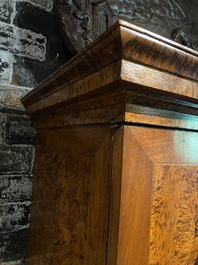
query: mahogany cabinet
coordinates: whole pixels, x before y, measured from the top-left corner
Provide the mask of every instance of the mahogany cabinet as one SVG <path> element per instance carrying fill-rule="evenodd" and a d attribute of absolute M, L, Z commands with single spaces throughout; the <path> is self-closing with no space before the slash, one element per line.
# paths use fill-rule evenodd
<path fill-rule="evenodd" d="M 37 142 L 35 159 L 28 259 L 26 264 L 33 265 L 195 265 L 198 254 L 198 85 L 198 53 L 164 38 L 123 21 L 119 21 L 84 51 L 76 56 L 39 86 L 22 99 L 27 112 L 31 117 L 37 132 Z"/>

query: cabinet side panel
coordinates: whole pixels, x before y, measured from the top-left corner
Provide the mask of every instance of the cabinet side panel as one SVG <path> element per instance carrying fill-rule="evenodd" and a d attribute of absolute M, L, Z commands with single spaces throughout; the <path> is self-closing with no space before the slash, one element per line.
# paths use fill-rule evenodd
<path fill-rule="evenodd" d="M 123 127 L 119 128 L 121 129 L 115 130 L 113 128 L 112 133 L 113 144 L 112 149 L 112 173 L 111 188 L 110 207 L 109 224 L 108 247 L 107 261 L 107 265 L 117 265 L 118 244 L 119 230 L 119 225 L 120 205 L 121 185 L 122 177 L 122 170 L 123 148 Z"/>
<path fill-rule="evenodd" d="M 37 147 L 36 159 L 34 172 L 33 195 L 33 200 L 31 214 L 28 265 L 90 265 L 94 264 L 99 265 L 105 265 L 106 259 L 106 247 L 108 223 L 110 170 L 109 169 L 110 151 L 111 153 L 109 132 L 107 127 L 99 127 L 91 128 L 92 126 L 84 128 L 80 127 L 56 130 L 42 130 L 38 132 L 39 141 Z"/>
<path fill-rule="evenodd" d="M 120 211 L 119 233 L 118 252 L 118 265 L 144 265 L 148 264 L 149 252 L 149 235 L 150 223 L 151 201 L 152 182 L 153 170 L 153 165 L 147 156 L 145 151 L 133 136 L 132 127 L 126 126 L 124 128 L 123 159 L 122 166 L 121 200 Z"/>
<path fill-rule="evenodd" d="M 111 171 L 111 162 L 112 164 L 111 152 L 112 148 L 111 147 L 112 144 L 109 130 L 106 135 L 103 135 L 104 139 L 101 139 L 101 143 L 91 161 L 90 187 L 89 206 L 89 215 L 87 227 L 86 253 L 86 265 L 106 265 L 107 246 L 109 223 L 109 207 L 110 193 Z"/>

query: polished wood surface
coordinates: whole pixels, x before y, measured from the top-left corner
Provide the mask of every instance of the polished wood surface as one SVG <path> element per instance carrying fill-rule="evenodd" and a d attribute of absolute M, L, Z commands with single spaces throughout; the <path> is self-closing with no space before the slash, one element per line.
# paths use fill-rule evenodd
<path fill-rule="evenodd" d="M 128 23 L 119 21 L 87 49 L 73 59 L 26 96 L 22 100 L 26 108 L 27 113 L 31 115 L 38 137 L 35 160 L 29 246 L 27 264 L 32 265 L 164 265 L 195 265 L 198 260 L 198 150 L 198 78 L 197 71 L 198 61 L 197 52 L 179 45 Z"/>
<path fill-rule="evenodd" d="M 55 130 L 49 129 L 38 131 L 38 141 L 34 174 L 34 183 L 28 264 L 78 264 L 137 265 L 194 264 L 197 254 L 197 239 L 196 228 L 197 204 L 198 152 L 198 133 L 185 131 L 124 125 L 124 127 L 111 129 L 107 126 L 70 127 Z"/>
<path fill-rule="evenodd" d="M 198 134 L 196 133 L 141 127 L 125 126 L 123 129 L 123 152 L 121 182 L 120 187 L 120 203 L 119 225 L 117 225 L 118 237 L 118 244 L 115 249 L 118 249 L 118 254 L 117 261 L 111 264 L 127 265 L 125 264 L 150 264 L 148 265 L 158 264 L 162 265 L 169 264 L 194 264 L 197 256 L 196 214 L 197 204 L 197 187 L 196 183 L 198 175 L 198 156 L 197 152 L 198 148 Z M 113 243 L 110 247 L 111 252 Z M 114 222 L 114 216 L 111 221 Z M 116 188 L 118 192 L 119 187 Z"/>
<path fill-rule="evenodd" d="M 108 222 L 110 178 L 111 168 L 109 164 L 111 153 L 110 143 L 111 139 L 107 126 L 101 127 L 85 128 L 80 127 L 63 129 L 58 131 L 44 130 L 38 132 L 38 142 L 36 156 L 38 158 L 35 163 L 34 174 L 34 184 L 32 204 L 29 252 L 28 264 L 40 264 L 44 265 L 51 264 L 61 264 L 65 265 L 72 264 L 78 265 L 87 264 L 96 264 L 101 265 L 106 264 L 106 249 L 108 229 Z"/>
<path fill-rule="evenodd" d="M 193 103 L 196 105 L 198 94 L 197 84 L 198 78 L 197 69 L 198 65 L 197 56 L 197 52 L 155 34 L 123 21 L 119 21 L 84 51 L 76 56 L 64 66 L 49 78 L 23 98 L 22 102 L 25 106 L 28 113 L 34 115 L 38 112 L 43 111 L 51 113 L 55 109 L 75 104 L 81 112 L 79 104 L 84 100 L 93 102 L 97 100 L 97 96 L 101 97 L 101 90 L 104 89 L 102 94 L 104 99 L 114 87 L 120 95 L 124 91 L 128 92 L 125 96 L 121 97 L 120 102 L 126 102 L 128 94 L 132 95 L 135 91 L 134 102 L 137 94 L 152 97 L 153 106 L 159 108 L 158 99 L 164 100 L 168 101 L 170 106 L 174 105 L 173 111 L 178 111 L 177 106 L 186 106 L 193 110 L 197 116 L 197 111 Z M 71 114 L 75 108 L 71 108 Z M 102 107 L 104 102 L 101 102 Z M 147 98 L 148 103 L 150 99 Z"/>
<path fill-rule="evenodd" d="M 40 128 L 75 125 L 108 123 L 111 120 L 169 127 L 198 130 L 197 116 L 198 114 L 197 103 L 198 93 L 197 56 L 197 52 L 165 39 L 155 34 L 149 32 L 123 21 L 119 21 L 107 32 L 102 36 L 87 49 L 75 57 L 69 62 L 35 89 L 25 96 L 22 101 L 26 108 L 26 112 L 34 117 L 34 121 L 35 127 Z"/>

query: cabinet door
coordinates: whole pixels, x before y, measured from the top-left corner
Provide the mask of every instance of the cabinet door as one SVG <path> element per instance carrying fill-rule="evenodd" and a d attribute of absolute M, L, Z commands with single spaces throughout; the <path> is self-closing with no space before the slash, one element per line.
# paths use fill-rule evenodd
<path fill-rule="evenodd" d="M 119 265 L 191 265 L 196 264 L 196 260 L 198 248 L 197 242 L 198 204 L 197 190 L 198 180 L 198 133 L 187 131 L 127 126 L 123 126 L 116 133 L 114 137 L 113 167 L 110 221 L 110 227 L 108 255 L 108 265 L 116 264 Z"/>
<path fill-rule="evenodd" d="M 75 126 L 69 128 L 38 130 L 38 143 L 36 149 L 36 154 L 34 171 L 33 194 L 30 229 L 29 251 L 28 264 L 35 265 L 106 265 L 108 219 L 109 209 L 109 194 L 111 175 L 111 147 L 112 143 L 108 126 Z"/>

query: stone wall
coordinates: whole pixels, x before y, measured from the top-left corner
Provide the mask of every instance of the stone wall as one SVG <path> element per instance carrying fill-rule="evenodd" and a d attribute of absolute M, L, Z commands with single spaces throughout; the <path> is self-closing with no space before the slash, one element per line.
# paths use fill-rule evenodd
<path fill-rule="evenodd" d="M 59 35 L 53 11 L 53 0 L 1 0 L 0 3 L 0 264 L 5 265 L 18 265 L 25 264 L 24 260 L 26 253 L 31 195 L 32 169 L 34 154 L 35 133 L 32 127 L 29 118 L 25 116 L 23 107 L 20 102 L 20 98 L 70 58 L 70 55 L 62 41 Z"/>

